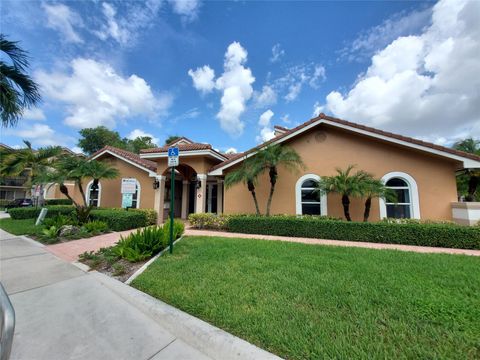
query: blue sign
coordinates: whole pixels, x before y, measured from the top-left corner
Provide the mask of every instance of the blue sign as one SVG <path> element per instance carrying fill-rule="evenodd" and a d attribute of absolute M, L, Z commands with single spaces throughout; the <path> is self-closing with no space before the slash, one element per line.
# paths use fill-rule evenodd
<path fill-rule="evenodd" d="M 179 155 L 179 148 L 177 147 L 173 147 L 175 148 L 169 148 L 168 151 L 168 156 L 171 157 L 178 157 Z"/>

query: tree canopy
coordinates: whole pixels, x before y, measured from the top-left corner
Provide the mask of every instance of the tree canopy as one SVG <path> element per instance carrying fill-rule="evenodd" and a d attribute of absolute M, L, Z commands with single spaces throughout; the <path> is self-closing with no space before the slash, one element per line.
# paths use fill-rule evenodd
<path fill-rule="evenodd" d="M 152 138 L 147 136 L 138 137 L 134 139 L 122 138 L 117 131 L 110 130 L 104 126 L 100 126 L 93 128 L 86 128 L 79 131 L 81 137 L 77 145 L 87 154 L 92 154 L 106 146 L 111 146 L 127 150 L 132 152 L 137 153 L 142 149 L 157 147 Z"/>
<path fill-rule="evenodd" d="M 0 106 L 1 120 L 4 127 L 17 125 L 18 119 L 22 116 L 25 109 L 35 106 L 40 102 L 41 98 L 38 86 L 27 73 L 29 65 L 29 60 L 28 53 L 19 47 L 17 42 L 7 40 L 3 34 L 0 34 L 0 50 L 5 56 L 0 57 Z M 7 62 L 2 59 L 11 59 Z"/>

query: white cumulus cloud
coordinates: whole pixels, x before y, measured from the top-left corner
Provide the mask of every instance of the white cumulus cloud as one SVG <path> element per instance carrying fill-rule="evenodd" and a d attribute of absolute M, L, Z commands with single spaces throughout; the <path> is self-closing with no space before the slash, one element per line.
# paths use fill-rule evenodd
<path fill-rule="evenodd" d="M 125 119 L 136 116 L 144 116 L 152 119 L 165 115 L 173 101 L 173 97 L 167 93 L 155 95 L 146 81 L 142 78 L 134 74 L 127 77 L 117 74 L 109 64 L 85 58 L 76 58 L 71 63 L 71 71 L 67 73 L 60 71 L 54 71 L 49 73 L 45 71 L 37 71 L 35 77 L 42 88 L 45 97 L 64 105 L 67 115 L 64 121 L 67 125 L 76 128 L 92 127 L 103 125 L 114 128 L 117 120 Z"/>
<path fill-rule="evenodd" d="M 227 49 L 224 60 L 224 70 L 221 76 L 216 79 L 214 83 L 214 88 L 222 92 L 220 111 L 216 114 L 222 129 L 232 136 L 236 137 L 242 135 L 245 125 L 240 116 L 245 112 L 247 102 L 252 97 L 253 91 L 252 85 L 255 80 L 250 69 L 244 66 L 247 60 L 248 53 L 246 49 L 242 47 L 240 43 L 236 42 L 232 42 Z M 194 83 L 194 87 L 201 92 L 208 92 L 212 84 L 214 73 L 207 65 L 194 71 L 190 69 L 189 74 L 192 78 Z M 201 82 L 197 81 L 202 78 Z"/>
<path fill-rule="evenodd" d="M 140 129 L 135 129 L 131 131 L 127 136 L 128 139 L 133 140 L 139 137 L 149 137 L 151 138 L 153 143 L 158 144 L 159 144 L 159 139 L 153 135 L 144 131 Z"/>
<path fill-rule="evenodd" d="M 41 121 L 46 119 L 46 117 L 42 109 L 36 108 L 27 109 L 23 112 L 22 118 L 26 120 L 37 120 Z"/>
<path fill-rule="evenodd" d="M 198 17 L 198 13 L 201 6 L 201 0 L 168 0 L 172 8 L 173 12 L 181 16 L 183 21 L 189 22 L 194 20 Z"/>
<path fill-rule="evenodd" d="M 237 149 L 233 147 L 228 148 L 225 152 L 227 154 L 234 154 L 238 153 Z"/>
<path fill-rule="evenodd" d="M 192 79 L 195 89 L 205 94 L 210 92 L 214 89 L 215 85 L 215 80 L 214 82 L 215 75 L 215 71 L 207 65 L 202 66 L 204 67 L 200 67 L 195 70 L 189 69 L 188 74 Z"/>
<path fill-rule="evenodd" d="M 273 87 L 274 86 L 266 85 L 262 87 L 262 91 L 260 92 L 256 91 L 255 90 L 253 95 L 254 99 L 255 107 L 260 108 L 264 108 L 272 105 L 276 103 L 277 101 L 277 95 Z"/>
<path fill-rule="evenodd" d="M 357 80 L 351 90 L 344 94 L 334 90 L 326 96 L 326 109 L 337 116 L 398 132 L 445 142 L 445 136 L 451 142 L 463 136 L 480 136 L 480 75 L 480 62 L 478 58 L 480 51 L 480 1 L 441 0 L 433 7 L 431 25 L 419 35 L 413 36 L 399 37 L 372 57 L 372 62 L 366 73 Z"/>
<path fill-rule="evenodd" d="M 269 140 L 275 137 L 275 132 L 273 128 L 271 126 L 271 120 L 274 115 L 273 111 L 269 109 L 260 115 L 258 124 L 261 128 L 260 133 L 260 135 L 256 137 L 257 142 L 264 142 Z"/>
<path fill-rule="evenodd" d="M 77 27 L 83 27 L 83 21 L 79 14 L 74 11 L 64 4 L 51 4 L 43 3 L 42 6 L 47 16 L 47 22 L 46 26 L 60 32 L 65 41 L 75 43 L 83 43 L 83 40 L 74 28 Z"/>
<path fill-rule="evenodd" d="M 62 136 L 58 136 L 52 128 L 45 124 L 35 123 L 31 126 L 26 127 L 19 129 L 13 129 L 15 130 L 8 129 L 7 133 L 17 136 L 23 139 L 31 141 L 33 145 L 38 146 L 48 146 L 65 145 L 67 139 Z"/>

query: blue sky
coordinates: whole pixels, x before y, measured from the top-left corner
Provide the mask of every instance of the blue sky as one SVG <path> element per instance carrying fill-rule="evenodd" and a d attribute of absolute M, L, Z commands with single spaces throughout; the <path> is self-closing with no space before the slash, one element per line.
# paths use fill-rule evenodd
<path fill-rule="evenodd" d="M 229 149 L 245 150 L 271 137 L 274 124 L 291 127 L 308 120 L 320 111 L 353 121 L 447 145 L 462 137 L 480 135 L 480 80 L 470 74 L 480 72 L 478 56 L 480 52 L 479 1 L 401 2 L 252 2 L 149 0 L 126 2 L 106 1 L 2 2 L 2 31 L 31 53 L 32 74 L 42 87 L 43 102 L 39 108 L 27 112 L 16 128 L 2 131 L 2 142 L 16 147 L 26 138 L 36 146 L 57 144 L 75 148 L 80 128 L 103 125 L 116 130 L 124 137 L 150 133 L 161 145 L 168 135 L 179 134 L 200 142 L 208 142 L 221 151 Z"/>

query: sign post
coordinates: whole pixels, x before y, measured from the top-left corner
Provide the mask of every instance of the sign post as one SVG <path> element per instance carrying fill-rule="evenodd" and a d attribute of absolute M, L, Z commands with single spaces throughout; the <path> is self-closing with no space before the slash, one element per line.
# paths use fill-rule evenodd
<path fill-rule="evenodd" d="M 174 208 L 175 186 L 175 168 L 179 163 L 179 148 L 176 147 L 168 149 L 168 164 L 171 169 L 171 174 L 170 209 L 170 226 L 169 230 L 170 234 L 169 249 L 170 254 L 174 253 L 173 252 L 173 248 L 174 218 Z"/>

